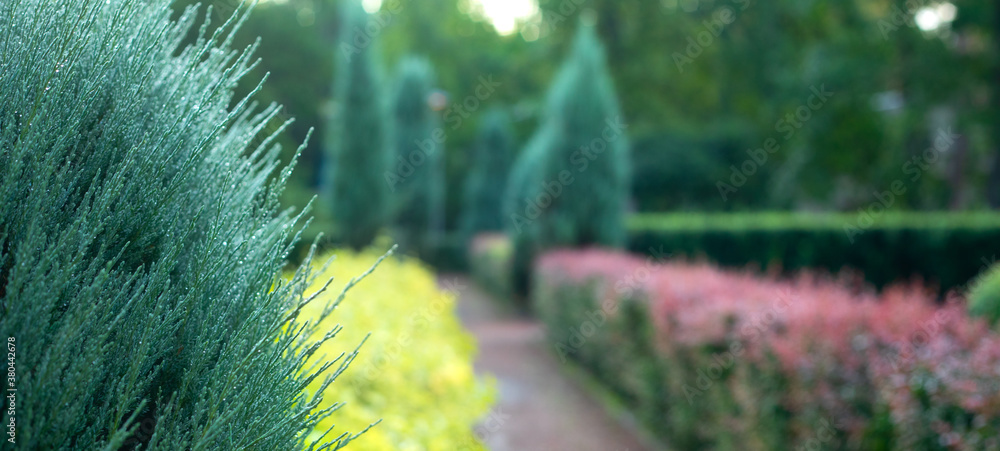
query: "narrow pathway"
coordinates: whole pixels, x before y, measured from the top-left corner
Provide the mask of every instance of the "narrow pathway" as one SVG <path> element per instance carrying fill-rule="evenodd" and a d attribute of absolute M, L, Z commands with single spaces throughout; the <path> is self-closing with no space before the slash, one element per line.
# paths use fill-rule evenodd
<path fill-rule="evenodd" d="M 648 451 L 653 449 L 642 444 L 635 434 L 606 412 L 603 406 L 588 395 L 577 382 L 567 376 L 560 364 L 546 345 L 541 325 L 535 321 L 517 318 L 507 313 L 468 279 L 462 276 L 445 276 L 440 279 L 443 286 L 456 288 L 459 293 L 458 312 L 464 325 L 477 337 L 480 352 L 475 365 L 477 373 L 492 374 L 498 381 L 500 396 L 494 411 L 495 425 L 480 431 L 488 447 L 494 451 Z"/>

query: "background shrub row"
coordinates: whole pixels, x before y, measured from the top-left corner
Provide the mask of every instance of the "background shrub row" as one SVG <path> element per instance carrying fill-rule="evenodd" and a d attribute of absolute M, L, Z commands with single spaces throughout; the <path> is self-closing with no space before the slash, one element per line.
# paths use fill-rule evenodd
<path fill-rule="evenodd" d="M 648 426 L 676 449 L 996 449 L 1000 444 L 1000 387 L 995 376 L 1000 365 L 1000 338 L 981 321 L 969 319 L 957 297 L 943 306 L 934 304 L 935 296 L 916 286 L 888 286 L 880 295 L 871 290 L 851 290 L 836 281 L 804 274 L 788 282 L 761 280 L 744 274 L 721 271 L 707 265 L 664 264 L 623 254 L 600 251 L 560 251 L 543 256 L 535 272 L 533 298 L 538 314 L 545 322 L 557 356 L 580 363 L 625 398 Z"/>
<path fill-rule="evenodd" d="M 870 283 L 880 288 L 895 282 L 920 278 L 943 292 L 966 284 L 1000 255 L 1000 216 L 988 213 L 947 214 L 941 213 L 885 213 L 880 215 L 864 212 L 857 214 L 800 214 L 788 213 L 636 215 L 629 220 L 629 250 L 647 254 L 651 249 L 677 257 L 702 258 L 724 266 L 739 267 L 750 265 L 789 273 L 806 268 L 837 272 L 847 267 L 860 271 Z"/>

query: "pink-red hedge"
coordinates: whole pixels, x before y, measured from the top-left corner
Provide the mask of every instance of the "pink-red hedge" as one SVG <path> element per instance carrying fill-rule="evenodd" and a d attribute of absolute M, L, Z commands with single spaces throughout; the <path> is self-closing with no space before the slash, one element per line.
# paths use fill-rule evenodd
<path fill-rule="evenodd" d="M 816 425 L 796 425 L 796 416 L 825 419 L 837 431 L 824 443 L 832 449 L 879 445 L 892 449 L 1000 449 L 1000 339 L 984 322 L 967 317 L 962 297 L 953 296 L 941 306 L 932 293 L 918 286 L 894 286 L 877 293 L 852 280 L 835 280 L 804 273 L 792 280 L 767 279 L 745 272 L 723 271 L 708 265 L 650 261 L 610 250 L 556 251 L 542 257 L 536 268 L 537 291 L 547 298 L 535 300 L 543 312 L 573 308 L 572 303 L 589 302 L 611 318 L 604 328 L 612 329 L 623 302 L 641 303 L 652 327 L 651 347 L 665 376 L 682 374 L 648 391 L 670 393 L 674 411 L 715 396 L 705 394 L 722 389 L 736 407 L 716 424 L 736 424 L 734 435 L 744 431 L 748 443 L 758 443 L 760 423 L 760 381 L 749 376 L 763 372 L 780 383 L 778 407 L 790 417 L 779 422 L 787 428 L 787 444 L 807 442 Z M 593 346 L 600 346 L 601 336 L 622 336 L 611 331 L 594 330 Z M 696 362 L 703 367 L 670 370 L 670 366 Z M 682 361 L 679 356 L 700 354 L 706 358 Z M 567 328 L 565 322 L 547 320 L 550 327 Z M 591 301 L 580 301 L 579 290 L 584 289 Z M 695 415 L 706 416 L 713 412 L 697 411 Z"/>

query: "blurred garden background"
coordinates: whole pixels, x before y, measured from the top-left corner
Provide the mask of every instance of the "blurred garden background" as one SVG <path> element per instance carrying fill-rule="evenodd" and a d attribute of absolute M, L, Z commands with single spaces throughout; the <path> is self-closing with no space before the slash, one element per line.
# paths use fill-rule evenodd
<path fill-rule="evenodd" d="M 1000 3 L 979 0 L 18 0 L 0 2 L 0 324 L 8 348 L 4 447 L 35 449 L 685 450 L 1000 450 L 1000 16 Z"/>
<path fill-rule="evenodd" d="M 493 415 L 476 423 L 477 439 L 496 449 L 613 449 L 600 441 L 569 444 L 565 437 L 606 435 L 623 449 L 1000 449 L 1000 340 L 987 326 L 998 316 L 997 278 L 988 276 L 1000 247 L 1000 132 L 1000 7 L 985 1 L 792 0 L 271 0 L 261 1 L 235 38 L 235 47 L 254 45 L 262 61 L 242 90 L 249 93 L 268 74 L 256 99 L 286 107 L 268 126 L 275 129 L 295 117 L 282 139 L 286 161 L 313 130 L 281 202 L 297 209 L 313 200 L 315 217 L 292 260 L 302 257 L 314 241 L 325 249 L 383 250 L 398 242 L 398 253 L 420 260 L 457 299 L 457 312 L 479 341 L 478 372 L 497 386 Z M 568 416 L 561 429 L 545 415 L 571 415 L 539 404 L 573 404 L 561 395 L 606 412 L 593 418 Z M 544 384 L 565 384 L 580 390 L 545 398 Z M 228 18 L 240 2 L 215 1 L 216 14 Z M 503 420 L 506 407 L 520 420 Z"/>

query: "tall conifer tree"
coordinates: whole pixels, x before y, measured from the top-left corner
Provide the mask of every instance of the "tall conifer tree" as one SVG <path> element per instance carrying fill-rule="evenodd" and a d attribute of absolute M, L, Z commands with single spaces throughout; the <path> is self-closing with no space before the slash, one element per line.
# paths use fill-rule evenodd
<path fill-rule="evenodd" d="M 323 188 L 324 202 L 336 226 L 335 236 L 340 242 L 357 250 L 368 246 L 388 223 L 390 211 L 389 189 L 382 175 L 390 165 L 391 153 L 391 127 L 375 39 L 368 30 L 369 23 L 372 19 L 358 0 L 344 0 L 342 4 L 342 20 L 335 64 L 337 69 L 334 90 L 334 107 L 326 130 L 325 143 L 326 153 Z"/>
<path fill-rule="evenodd" d="M 496 207 L 502 204 L 512 162 L 514 145 L 509 116 L 504 110 L 494 109 L 487 112 L 482 120 L 470 170 L 466 183 L 465 206 L 463 213 L 463 229 L 467 236 L 484 231 L 504 231 L 503 210 Z"/>
<path fill-rule="evenodd" d="M 512 174 L 507 199 L 508 230 L 515 238 L 515 286 L 522 295 L 527 289 L 531 262 L 538 253 L 551 248 L 595 245 L 615 247 L 624 245 L 626 235 L 624 221 L 630 185 L 629 149 L 625 123 L 622 117 L 606 62 L 604 51 L 592 26 L 581 24 L 569 56 L 550 88 L 540 130 L 520 157 Z"/>
<path fill-rule="evenodd" d="M 429 100 L 433 87 L 433 72 L 428 61 L 422 58 L 410 57 L 401 62 L 398 71 L 392 109 L 395 129 L 395 162 L 385 174 L 385 179 L 392 192 L 394 209 L 394 222 L 404 249 L 410 248 L 420 252 L 426 251 L 437 226 L 444 195 L 443 188 L 444 176 L 442 172 L 443 134 L 438 117 L 431 108 Z"/>

